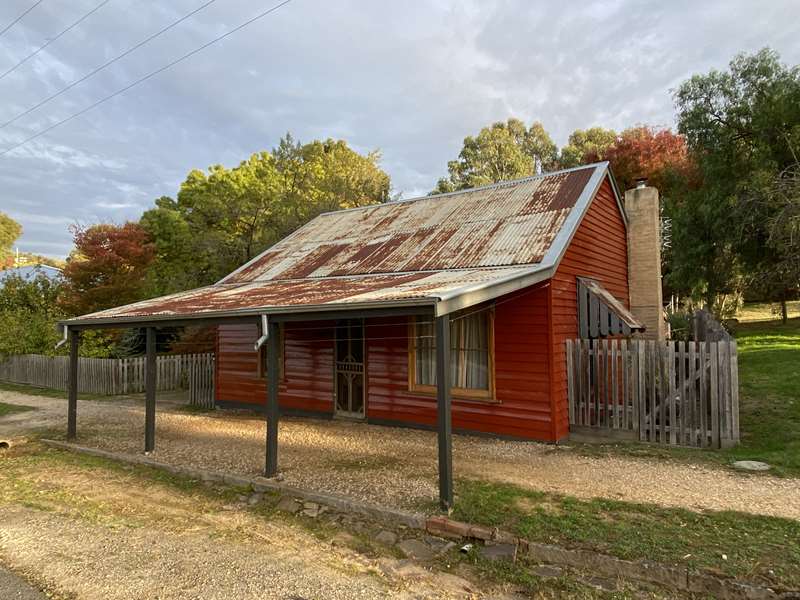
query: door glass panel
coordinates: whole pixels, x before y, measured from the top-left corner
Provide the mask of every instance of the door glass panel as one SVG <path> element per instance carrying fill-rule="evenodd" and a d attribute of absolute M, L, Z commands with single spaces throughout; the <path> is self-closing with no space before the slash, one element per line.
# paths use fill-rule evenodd
<path fill-rule="evenodd" d="M 337 320 L 335 351 L 336 400 L 335 404 L 337 414 L 353 417 L 364 417 L 364 343 L 363 322 L 359 320 Z"/>

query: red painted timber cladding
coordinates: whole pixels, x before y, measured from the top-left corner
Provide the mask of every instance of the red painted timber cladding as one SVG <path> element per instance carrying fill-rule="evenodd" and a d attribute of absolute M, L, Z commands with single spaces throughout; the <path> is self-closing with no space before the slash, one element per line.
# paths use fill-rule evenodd
<path fill-rule="evenodd" d="M 497 403 L 453 399 L 453 428 L 542 440 L 552 440 L 551 397 L 549 374 L 549 347 L 547 313 L 548 285 L 543 285 L 497 299 L 495 317 L 495 370 Z M 407 325 L 406 320 L 379 320 L 375 326 L 369 327 L 367 353 L 368 359 L 369 395 L 367 409 L 369 419 L 422 424 L 432 426 L 436 424 L 436 402 L 434 396 L 408 391 Z"/>
<path fill-rule="evenodd" d="M 549 373 L 547 303 L 549 286 L 541 285 L 497 300 L 495 312 L 495 348 L 497 403 L 453 399 L 453 428 L 552 441 L 551 404 Z M 436 422 L 436 403 L 433 395 L 409 392 L 408 387 L 408 357 L 407 320 L 403 318 L 369 320 L 366 327 L 367 345 L 367 416 L 371 419 L 434 426 Z M 284 335 L 284 376 L 279 387 L 280 407 L 327 412 L 333 411 L 332 373 L 333 347 L 330 329 L 316 330 L 309 327 L 330 327 L 331 323 L 309 323 L 301 325 L 287 325 Z M 218 328 L 216 400 L 264 405 L 266 390 L 265 379 L 257 377 L 258 360 L 252 346 L 258 334 L 256 325 L 223 325 Z"/>
<path fill-rule="evenodd" d="M 569 432 L 565 340 L 578 337 L 576 276 L 590 276 L 600 281 L 604 287 L 626 306 L 629 306 L 627 236 L 625 225 L 609 181 L 605 180 L 601 186 L 567 250 L 551 283 L 551 311 L 553 371 L 552 390 L 554 420 L 552 437 L 557 440 L 566 437 Z"/>
<path fill-rule="evenodd" d="M 331 412 L 333 408 L 332 392 L 333 370 L 332 322 L 316 322 L 299 324 L 286 324 L 284 334 L 284 364 L 283 375 L 279 387 L 279 403 L 282 408 L 292 408 L 310 411 Z M 258 376 L 258 355 L 253 348 L 259 333 L 256 324 L 219 325 L 217 339 L 216 384 L 216 400 L 265 405 L 266 401 L 266 379 Z"/>

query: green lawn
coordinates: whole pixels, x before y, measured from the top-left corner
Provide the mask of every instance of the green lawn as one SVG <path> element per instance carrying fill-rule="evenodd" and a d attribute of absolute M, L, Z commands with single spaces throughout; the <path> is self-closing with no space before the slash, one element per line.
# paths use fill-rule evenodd
<path fill-rule="evenodd" d="M 20 384 L 4 382 L 0 382 L 0 392 L 5 391 L 13 392 L 37 396 L 66 399 L 68 395 L 66 391 Z M 96 394 L 90 394 L 82 392 L 78 395 L 80 400 L 106 400 L 115 398 L 115 396 L 111 396 Z"/>
<path fill-rule="evenodd" d="M 794 520 L 752 515 L 734 512 L 700 512 L 602 499 L 586 500 L 522 489 L 516 486 L 461 479 L 456 487 L 458 495 L 453 516 L 457 519 L 499 528 L 537 542 L 593 550 L 632 560 L 648 559 L 666 563 L 720 571 L 728 575 L 773 584 L 795 587 L 800 584 L 800 522 Z"/>
<path fill-rule="evenodd" d="M 30 410 L 35 410 L 34 407 L 25 406 L 21 405 L 11 404 L 0 402 L 0 417 Z"/>
<path fill-rule="evenodd" d="M 740 417 L 741 444 L 737 447 L 723 452 L 731 459 L 750 458 L 767 462 L 775 466 L 778 474 L 800 476 L 800 318 L 792 318 L 785 326 L 778 321 L 740 323 L 737 334 L 739 347 Z"/>

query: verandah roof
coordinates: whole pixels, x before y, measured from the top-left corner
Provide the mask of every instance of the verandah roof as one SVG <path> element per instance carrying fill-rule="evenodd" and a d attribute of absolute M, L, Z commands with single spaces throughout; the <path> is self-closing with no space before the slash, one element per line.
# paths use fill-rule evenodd
<path fill-rule="evenodd" d="M 532 273 L 531 269 L 513 267 L 354 276 L 261 281 L 245 283 L 222 283 L 98 312 L 74 319 L 68 323 L 98 323 L 123 321 L 140 322 L 174 318 L 272 314 L 283 312 L 312 312 L 316 310 L 348 309 L 384 306 L 408 306 L 431 305 L 494 285 Z"/>

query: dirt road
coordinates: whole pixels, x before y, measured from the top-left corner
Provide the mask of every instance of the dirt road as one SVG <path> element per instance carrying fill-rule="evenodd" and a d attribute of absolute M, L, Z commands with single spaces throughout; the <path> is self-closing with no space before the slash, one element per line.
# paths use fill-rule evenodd
<path fill-rule="evenodd" d="M 6 451 L 0 459 L 0 561 L 57 597 L 88 599 L 253 599 L 270 598 L 293 599 L 474 598 L 504 596 L 503 589 L 480 588 L 460 577 L 419 567 L 390 554 L 362 554 L 338 541 L 335 523 L 302 521 L 272 512 L 267 498 L 257 503 L 237 501 L 236 490 L 184 484 L 161 475 L 143 475 L 140 469 L 109 465 L 95 460 L 24 444 Z"/>

